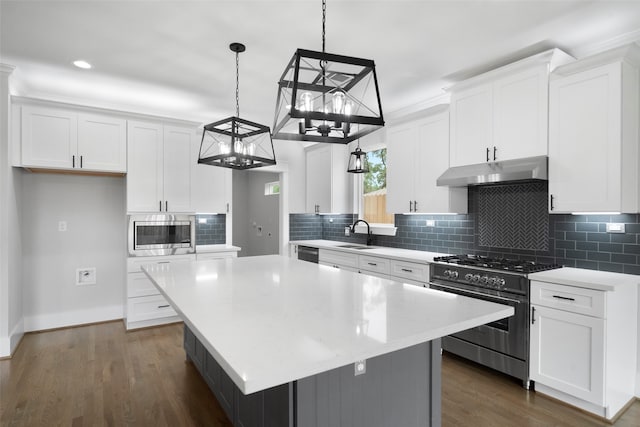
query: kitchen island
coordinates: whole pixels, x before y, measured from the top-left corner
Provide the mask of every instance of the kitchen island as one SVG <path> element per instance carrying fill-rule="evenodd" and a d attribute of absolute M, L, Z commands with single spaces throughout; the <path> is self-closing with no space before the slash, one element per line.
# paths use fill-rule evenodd
<path fill-rule="evenodd" d="M 185 349 L 235 426 L 397 426 L 440 426 L 440 337 L 513 315 L 512 307 L 459 296 L 402 283 L 335 269 L 276 255 L 172 264 L 144 265 L 143 269 L 185 322 Z"/>

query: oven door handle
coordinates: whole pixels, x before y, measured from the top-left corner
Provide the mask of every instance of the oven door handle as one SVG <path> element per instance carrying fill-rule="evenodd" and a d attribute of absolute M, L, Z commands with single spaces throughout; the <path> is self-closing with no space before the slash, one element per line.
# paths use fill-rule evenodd
<path fill-rule="evenodd" d="M 438 283 L 430 283 L 434 289 L 439 290 L 436 288 L 442 288 L 453 291 L 455 293 L 464 296 L 465 293 L 477 296 L 483 299 L 493 299 L 502 301 L 512 303 L 520 304 L 520 301 L 512 299 L 502 297 L 489 294 L 485 294 L 478 292 L 458 288 L 440 284 Z"/>

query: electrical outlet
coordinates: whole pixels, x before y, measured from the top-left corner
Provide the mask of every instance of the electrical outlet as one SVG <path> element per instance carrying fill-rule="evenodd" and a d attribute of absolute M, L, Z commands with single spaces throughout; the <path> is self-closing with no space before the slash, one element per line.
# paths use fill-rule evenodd
<path fill-rule="evenodd" d="M 62 220 L 58 222 L 58 231 L 63 232 L 67 231 L 67 222 L 63 220 Z"/>
<path fill-rule="evenodd" d="M 350 227 L 345 227 L 344 231 L 344 235 L 346 236 L 350 236 Z"/>
<path fill-rule="evenodd" d="M 90 285 L 94 285 L 97 283 L 96 274 L 96 267 L 91 267 L 89 268 L 82 268 L 76 269 L 76 285 L 79 286 Z"/>
<path fill-rule="evenodd" d="M 359 360 L 354 363 L 354 376 L 356 376 L 361 375 L 366 373 L 366 360 Z"/>
<path fill-rule="evenodd" d="M 426 226 L 429 227 L 434 227 L 435 225 L 435 220 L 426 220 Z"/>

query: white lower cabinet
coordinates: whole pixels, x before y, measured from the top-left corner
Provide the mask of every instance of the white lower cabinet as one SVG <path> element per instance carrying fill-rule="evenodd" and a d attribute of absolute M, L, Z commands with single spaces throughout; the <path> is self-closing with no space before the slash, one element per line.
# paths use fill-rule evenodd
<path fill-rule="evenodd" d="M 536 391 L 553 397 L 610 420 L 633 398 L 636 344 L 635 313 L 628 309 L 629 297 L 621 292 L 609 292 L 544 282 L 531 281 L 530 376 L 535 382 Z"/>
<path fill-rule="evenodd" d="M 319 258 L 318 262 L 320 265 L 324 265 L 339 269 L 356 272 L 358 271 L 358 255 L 346 252 L 333 250 L 319 248 Z"/>
<path fill-rule="evenodd" d="M 125 326 L 127 330 L 182 321 L 175 311 L 141 269 L 142 265 L 159 263 L 166 264 L 195 260 L 195 255 L 177 255 L 161 257 L 132 257 L 127 259 L 127 283 L 125 307 Z"/>

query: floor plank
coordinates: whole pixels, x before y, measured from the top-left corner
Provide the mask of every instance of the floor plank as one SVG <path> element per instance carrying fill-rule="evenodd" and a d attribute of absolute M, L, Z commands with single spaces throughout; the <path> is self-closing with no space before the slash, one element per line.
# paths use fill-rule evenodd
<path fill-rule="evenodd" d="M 175 324 L 125 333 L 122 321 L 60 330 L 27 334 L 12 359 L 0 361 L 0 427 L 67 425 L 75 427 L 92 426 L 198 426 L 231 427 L 230 423 L 192 364 L 186 361 L 182 345 L 182 324 Z M 531 391 L 524 390 L 516 380 L 451 355 L 443 357 L 443 427 L 472 426 L 497 426 L 540 427 L 544 426 L 595 427 L 611 425 Z M 615 427 L 640 427 L 640 402 L 636 401 L 616 423 Z"/>

